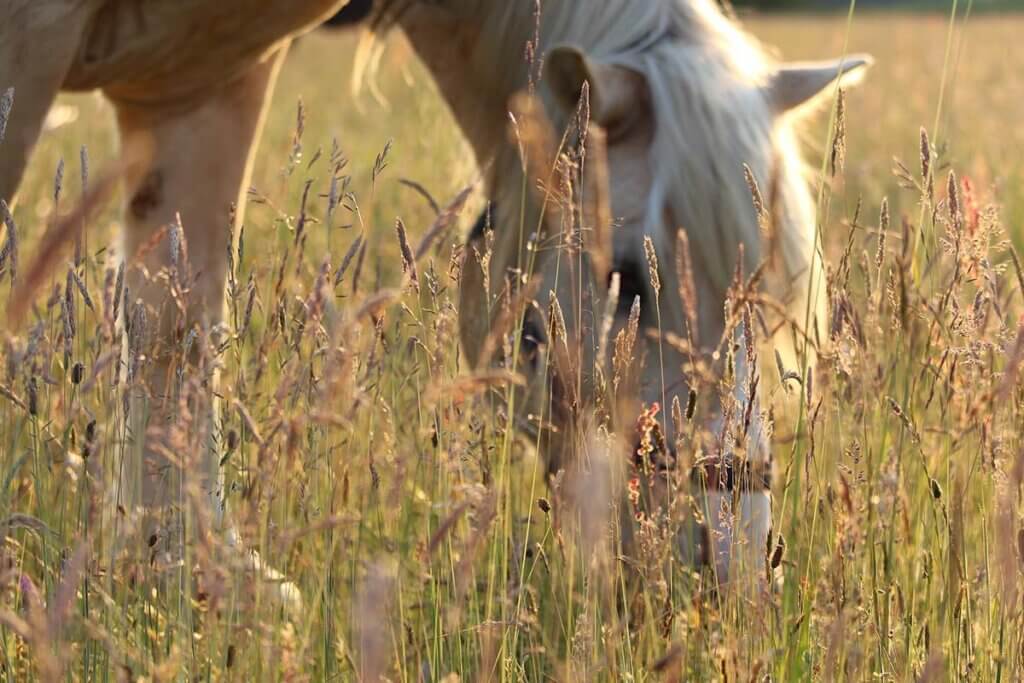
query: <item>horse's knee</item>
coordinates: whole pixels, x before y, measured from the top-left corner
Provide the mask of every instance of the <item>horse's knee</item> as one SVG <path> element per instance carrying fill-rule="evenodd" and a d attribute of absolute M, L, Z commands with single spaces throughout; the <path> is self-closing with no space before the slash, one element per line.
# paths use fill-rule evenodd
<path fill-rule="evenodd" d="M 134 190 L 128 204 L 128 209 L 133 219 L 145 221 L 151 214 L 162 206 L 164 197 L 164 179 L 163 172 L 157 168 L 149 171 L 143 178 L 141 182 Z"/>

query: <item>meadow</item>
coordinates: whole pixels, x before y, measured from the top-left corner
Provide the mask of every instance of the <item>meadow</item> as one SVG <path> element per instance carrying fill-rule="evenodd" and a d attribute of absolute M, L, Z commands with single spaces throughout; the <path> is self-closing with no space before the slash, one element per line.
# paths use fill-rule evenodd
<path fill-rule="evenodd" d="M 124 382 L 118 379 L 116 202 L 88 227 L 80 283 L 66 276 L 66 253 L 20 327 L 5 330 L 0 386 L 0 512 L 6 540 L 0 553 L 0 672 L 8 680 L 390 680 L 394 681 L 803 680 L 1020 680 L 1024 673 L 1024 504 L 1024 385 L 1017 376 L 1024 353 L 1024 276 L 1013 246 L 1024 247 L 1023 43 L 1024 14 L 918 15 L 860 12 L 845 14 L 744 16 L 745 26 L 789 60 L 869 51 L 877 61 L 864 83 L 843 96 L 844 164 L 821 173 L 836 146 L 836 117 L 827 108 L 809 125 L 806 144 L 820 199 L 819 217 L 830 268 L 831 334 L 810 377 L 784 380 L 769 346 L 760 353 L 774 428 L 774 538 L 765 558 L 783 578 L 758 596 L 714 591 L 707 574 L 666 558 L 655 531 L 637 558 L 593 557 L 546 484 L 528 442 L 509 429 L 494 384 L 470 376 L 457 346 L 457 253 L 484 199 L 473 194 L 456 223 L 425 247 L 416 291 L 404 277 L 395 221 L 400 217 L 414 246 L 436 226 L 441 209 L 478 179 L 471 156 L 428 78 L 400 39 L 389 39 L 375 78 L 355 93 L 350 82 L 357 35 L 318 33 L 300 40 L 284 69 L 260 151 L 229 298 L 229 322 L 208 353 L 210 368 L 179 380 L 186 407 L 220 366 L 220 421 L 216 439 L 228 482 L 229 504 L 244 539 L 300 585 L 307 609 L 289 619 L 250 576 L 201 543 L 181 563 L 162 567 L 119 554 L 99 508 L 124 436 Z M 93 182 L 116 157 L 111 111 L 97 95 L 62 96 L 28 170 L 15 214 L 22 270 L 42 251 L 46 221 L 77 204 L 84 153 Z M 198 419 L 172 434 L 182 452 L 202 446 Z M 0 277 L 0 308 L 11 307 L 9 272 Z M 341 203 L 328 213 L 333 178 Z"/>

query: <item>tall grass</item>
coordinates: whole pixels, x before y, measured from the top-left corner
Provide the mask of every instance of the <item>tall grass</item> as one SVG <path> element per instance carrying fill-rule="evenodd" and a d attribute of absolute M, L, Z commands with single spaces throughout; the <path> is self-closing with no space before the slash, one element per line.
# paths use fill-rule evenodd
<path fill-rule="evenodd" d="M 1003 106 L 982 74 L 1006 68 L 995 38 L 968 40 L 936 146 L 933 99 L 896 101 L 899 84 L 937 85 L 909 46 L 900 63 L 882 22 L 856 19 L 852 48 L 876 52 L 880 63 L 866 89 L 845 98 L 846 165 L 836 164 L 823 224 L 831 318 L 810 373 L 773 362 L 770 347 L 760 353 L 764 418 L 774 429 L 776 530 L 764 561 L 782 574 L 782 583 L 755 595 L 716 590 L 710 573 L 671 560 L 665 525 L 642 524 L 629 557 L 598 541 L 618 519 L 598 510 L 596 533 L 569 514 L 570 504 L 605 485 L 595 479 L 545 486 L 529 439 L 510 429 L 507 405 L 490 397 L 510 390 L 513 373 L 469 374 L 458 347 L 456 297 L 462 240 L 451 218 L 471 219 L 475 202 L 461 192 L 475 174 L 433 97 L 407 85 L 425 83 L 401 45 L 390 50 L 380 84 L 394 114 L 381 124 L 376 103 L 335 114 L 342 92 L 318 69 L 340 46 L 320 37 L 306 41 L 284 75 L 237 249 L 231 252 L 227 324 L 215 334 L 184 334 L 181 342 L 199 348 L 199 364 L 177 365 L 178 422 L 149 434 L 187 461 L 212 438 L 225 470 L 229 505 L 243 540 L 300 586 L 307 610 L 289 619 L 268 589 L 211 534 L 192 544 L 181 563 L 158 552 L 159 544 L 122 533 L 134 521 L 106 513 L 111 478 L 131 442 L 125 396 L 142 382 L 157 340 L 123 284 L 134 259 L 111 246 L 109 210 L 91 218 L 79 260 L 72 241 L 44 228 L 83 219 L 81 196 L 101 188 L 110 134 L 76 124 L 44 138 L 11 221 L 18 237 L 19 272 L 4 264 L 0 297 L 9 312 L 40 253 L 51 259 L 20 325 L 5 333 L 0 391 L 0 511 L 5 539 L 0 560 L 0 669 L 11 680 L 112 679 L 461 680 L 942 679 L 1018 680 L 1024 667 L 1020 581 L 1024 568 L 1022 386 L 1024 273 L 1005 227 L 1024 205 L 1020 162 L 994 147 L 991 136 L 1018 142 L 1013 106 Z M 913 243 L 925 229 L 936 245 L 919 282 L 912 277 Z M 220 373 L 217 425 L 200 420 L 214 370 Z M 754 27 L 799 52 L 789 27 L 772 20 Z M 618 458 L 617 442 L 599 431 L 586 445 L 591 453 Z M 898 19 L 944 44 L 946 25 Z M 171 296 L 186 288 L 182 268 L 162 273 Z M 127 312 L 132 329 L 124 343 L 113 321 Z M 827 38 L 843 28 L 819 18 L 812 26 Z M 69 100 L 94 121 L 92 99 Z M 979 19 L 970 31 L 1004 31 Z M 151 247 L 169 250 L 173 229 Z M 326 122 L 339 120 L 336 142 Z"/>

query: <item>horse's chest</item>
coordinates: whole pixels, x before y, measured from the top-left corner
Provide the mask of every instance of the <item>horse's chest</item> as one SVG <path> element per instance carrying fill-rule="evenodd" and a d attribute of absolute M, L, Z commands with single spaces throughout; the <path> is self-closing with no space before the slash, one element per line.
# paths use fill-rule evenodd
<path fill-rule="evenodd" d="M 215 86 L 262 56 L 281 42 L 323 19 L 345 1 L 341 0 L 102 0 L 82 40 L 77 59 L 65 83 L 68 89 L 106 88 L 115 94 L 137 99 L 172 97 Z"/>

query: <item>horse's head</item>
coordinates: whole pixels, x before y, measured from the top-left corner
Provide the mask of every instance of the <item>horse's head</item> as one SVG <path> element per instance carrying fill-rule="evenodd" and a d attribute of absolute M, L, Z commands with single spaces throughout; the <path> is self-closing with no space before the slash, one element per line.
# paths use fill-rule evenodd
<path fill-rule="evenodd" d="M 756 299 L 766 290 L 792 312 L 805 341 L 823 299 L 802 307 L 818 293 L 823 274 L 815 247 L 813 205 L 791 131 L 792 113 L 816 99 L 840 77 L 871 62 L 866 58 L 769 68 L 749 76 L 701 59 L 682 46 L 632 59 L 601 60 L 573 47 L 556 47 L 546 55 L 543 85 L 550 120 L 571 123 L 566 148 L 579 139 L 592 148 L 561 155 L 562 174 L 545 177 L 546 169 L 533 169 L 526 185 L 542 188 L 546 230 L 523 230 L 523 213 L 512 198 L 523 183 L 511 175 L 494 189 L 498 200 L 487 220 L 493 228 L 490 290 L 515 282 L 502 301 L 511 315 L 504 327 L 520 333 L 506 336 L 503 358 L 526 378 L 527 389 L 515 398 L 518 423 L 531 427 L 552 474 L 575 461 L 593 440 L 584 436 L 603 422 L 622 437 L 623 460 L 653 471 L 688 471 L 695 465 L 724 489 L 742 485 L 763 489 L 768 476 L 766 442 L 757 403 L 756 336 L 769 326 L 770 315 L 760 315 Z M 767 265 L 760 289 L 748 281 L 763 263 Z M 589 111 L 591 130 L 578 124 L 581 111 Z M 466 346 L 479 349 L 486 335 L 481 331 Z M 720 464 L 739 455 L 742 469 Z M 493 310 L 478 317 L 494 322 L 502 316 Z M 480 254 L 487 250 L 482 238 L 470 246 Z M 674 467 L 679 456 L 687 468 Z"/>
<path fill-rule="evenodd" d="M 655 472 L 702 473 L 709 489 L 755 488 L 767 502 L 767 423 L 758 407 L 758 342 L 782 320 L 787 342 L 813 347 L 824 319 L 823 270 L 817 245 L 815 209 L 793 131 L 801 111 L 830 92 L 830 85 L 870 63 L 869 57 L 854 57 L 818 64 L 775 65 L 745 36 L 706 2 L 631 6 L 653 22 L 649 31 L 629 33 L 628 41 L 606 41 L 594 31 L 594 49 L 554 43 L 545 50 L 538 92 L 544 105 L 514 112 L 513 152 L 497 155 L 489 190 L 495 202 L 471 240 L 463 270 L 461 317 L 464 347 L 473 364 L 496 360 L 525 378 L 525 389 L 514 393 L 511 416 L 533 435 L 551 474 L 584 461 L 602 426 L 619 436 L 615 460 Z M 536 132 L 525 114 L 538 112 L 557 132 Z M 769 522 L 765 504 L 760 523 Z"/>

